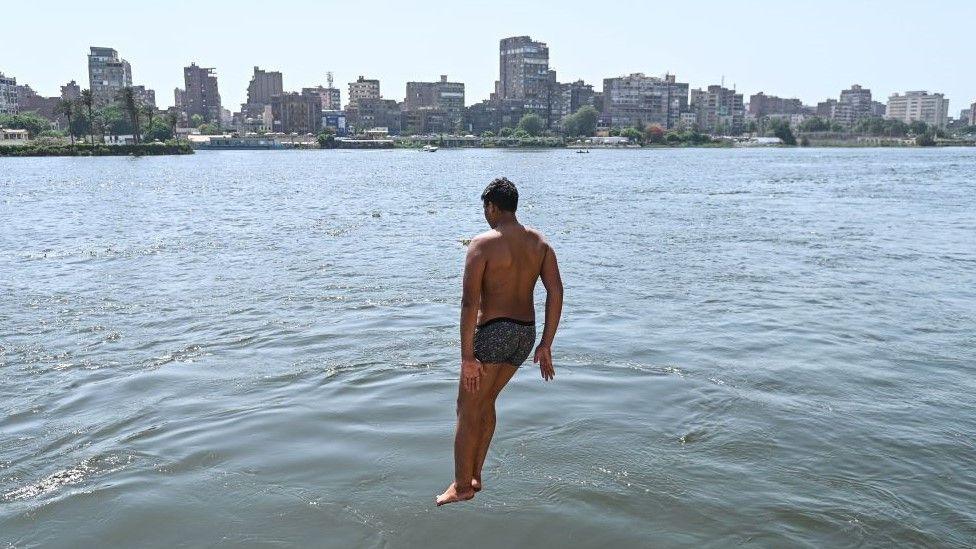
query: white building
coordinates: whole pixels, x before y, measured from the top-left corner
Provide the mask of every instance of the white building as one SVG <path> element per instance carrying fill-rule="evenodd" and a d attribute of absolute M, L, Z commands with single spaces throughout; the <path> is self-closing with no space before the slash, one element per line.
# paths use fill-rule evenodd
<path fill-rule="evenodd" d="M 942 128 L 946 126 L 948 118 L 948 107 L 949 101 L 940 93 L 930 94 L 926 91 L 908 91 L 904 95 L 894 94 L 889 97 L 885 118 L 894 119 L 907 123 L 915 121 L 921 121 L 931 126 Z"/>
<path fill-rule="evenodd" d="M 8 129 L 0 128 L 0 146 L 17 145 L 25 145 L 29 143 L 29 135 L 27 130 L 23 129 Z"/>

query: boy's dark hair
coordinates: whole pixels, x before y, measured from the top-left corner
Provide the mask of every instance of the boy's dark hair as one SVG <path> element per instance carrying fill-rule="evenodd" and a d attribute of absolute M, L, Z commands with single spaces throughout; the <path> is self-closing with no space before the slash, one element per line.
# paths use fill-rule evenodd
<path fill-rule="evenodd" d="M 500 209 L 506 211 L 515 212 L 518 204 L 518 192 L 514 183 L 504 177 L 493 179 L 485 189 L 481 196 L 482 201 L 486 204 L 490 202 L 494 204 Z"/>

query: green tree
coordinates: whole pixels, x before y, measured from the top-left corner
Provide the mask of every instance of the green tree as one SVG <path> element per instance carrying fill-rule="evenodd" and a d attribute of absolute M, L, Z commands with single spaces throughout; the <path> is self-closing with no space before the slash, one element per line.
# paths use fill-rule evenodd
<path fill-rule="evenodd" d="M 595 134 L 598 122 L 599 114 L 595 108 L 591 106 L 584 106 L 575 113 L 578 119 L 580 135 L 589 137 Z"/>
<path fill-rule="evenodd" d="M 199 129 L 202 135 L 219 135 L 223 132 L 215 124 L 211 123 L 200 124 Z"/>
<path fill-rule="evenodd" d="M 854 133 L 876 136 L 883 135 L 885 128 L 884 120 L 878 117 L 872 117 L 859 120 L 853 129 Z"/>
<path fill-rule="evenodd" d="M 928 132 L 928 125 L 923 121 L 914 120 L 916 121 L 911 121 L 908 125 L 908 131 L 913 135 L 920 136 Z"/>
<path fill-rule="evenodd" d="M 95 123 L 94 108 L 94 98 L 91 89 L 84 89 L 81 93 L 81 104 L 85 106 L 88 116 L 89 133 L 91 146 L 94 146 L 94 127 Z"/>
<path fill-rule="evenodd" d="M 59 99 L 55 107 L 55 114 L 62 115 L 66 118 L 67 122 L 69 139 L 72 146 L 74 145 L 74 137 L 72 120 L 74 116 L 76 108 L 76 105 L 74 101 L 63 98 Z"/>
<path fill-rule="evenodd" d="M 147 127 L 152 125 L 155 120 L 156 113 L 156 109 L 151 105 L 145 104 L 141 106 L 141 113 L 147 121 Z"/>
<path fill-rule="evenodd" d="M 670 130 L 664 136 L 664 142 L 670 145 L 688 144 L 689 145 L 699 145 L 709 143 L 713 140 L 709 136 L 696 130 L 688 130 L 684 131 Z"/>
<path fill-rule="evenodd" d="M 830 122 L 819 117 L 811 117 L 804 120 L 799 127 L 800 131 L 807 132 L 824 132 L 830 130 Z"/>
<path fill-rule="evenodd" d="M 172 134 L 174 138 L 178 138 L 177 129 L 178 124 L 179 120 L 179 116 L 176 112 L 170 111 L 166 115 L 166 121 L 171 130 Z"/>
<path fill-rule="evenodd" d="M 908 124 L 900 120 L 894 119 L 888 119 L 884 121 L 884 135 L 895 137 L 903 137 L 908 134 L 909 129 Z"/>
<path fill-rule="evenodd" d="M 119 98 L 131 124 L 132 132 L 134 141 L 138 144 L 140 141 L 140 120 L 141 106 L 137 97 L 132 87 L 128 86 L 121 89 L 119 94 Z"/>
<path fill-rule="evenodd" d="M 545 124 L 543 120 L 539 115 L 532 113 L 523 116 L 519 121 L 518 128 L 526 133 L 530 136 L 537 136 L 542 133 Z"/>
<path fill-rule="evenodd" d="M 788 121 L 781 118 L 775 118 L 770 120 L 770 127 L 774 136 L 778 138 L 786 145 L 793 146 L 797 144 L 795 137 L 791 129 Z"/>
<path fill-rule="evenodd" d="M 932 133 L 928 132 L 919 135 L 915 138 L 915 142 L 917 146 L 928 147 L 937 145 L 935 139 Z"/>
<path fill-rule="evenodd" d="M 152 121 L 148 123 L 145 129 L 144 136 L 145 141 L 149 142 L 158 141 L 167 141 L 173 138 L 173 133 L 171 128 L 167 122 L 156 116 Z"/>
<path fill-rule="evenodd" d="M 120 106 L 116 104 L 111 104 L 102 108 L 97 111 L 97 116 L 103 132 L 106 132 L 117 139 L 119 135 L 132 134 L 132 129 L 131 124 L 124 114 Z"/>
<path fill-rule="evenodd" d="M 51 122 L 32 111 L 14 114 L 0 115 L 0 126 L 13 129 L 24 129 L 28 131 L 28 135 L 32 138 L 37 137 L 46 130 L 50 129 Z"/>
<path fill-rule="evenodd" d="M 533 136 L 529 132 L 524 129 L 520 127 L 512 133 L 512 137 L 522 139 L 528 138 Z"/>
<path fill-rule="evenodd" d="M 192 127 L 199 128 L 205 121 L 201 115 L 197 114 L 193 114 L 190 118 L 190 126 Z"/>
<path fill-rule="evenodd" d="M 483 132 L 482 131 L 481 137 L 485 139 L 488 139 L 496 137 L 495 136 L 494 132 L 490 131 L 491 130 L 487 130 Z"/>
<path fill-rule="evenodd" d="M 562 122 L 562 128 L 563 134 L 570 137 L 587 136 L 592 136 L 595 131 L 598 118 L 598 112 L 591 106 L 583 106 L 574 113 L 564 118 Z"/>
<path fill-rule="evenodd" d="M 560 122 L 560 128 L 564 136 L 569 137 L 576 137 L 580 135 L 579 126 L 575 113 L 565 116 Z"/>
<path fill-rule="evenodd" d="M 636 128 L 628 127 L 620 130 L 620 136 L 628 138 L 631 141 L 639 143 L 642 139 L 642 135 L 641 131 Z"/>
<path fill-rule="evenodd" d="M 85 136 L 91 135 L 92 127 L 88 118 L 88 117 L 84 111 L 77 107 L 69 127 L 69 131 L 74 135 L 81 138 L 84 142 Z"/>
<path fill-rule="evenodd" d="M 509 127 L 502 127 L 499 132 L 500 137 L 508 137 L 512 136 L 513 132 L 513 129 Z"/>
<path fill-rule="evenodd" d="M 322 132 L 317 135 L 317 141 L 320 147 L 329 149 L 336 148 L 336 144 L 334 132 L 333 128 L 324 128 Z"/>

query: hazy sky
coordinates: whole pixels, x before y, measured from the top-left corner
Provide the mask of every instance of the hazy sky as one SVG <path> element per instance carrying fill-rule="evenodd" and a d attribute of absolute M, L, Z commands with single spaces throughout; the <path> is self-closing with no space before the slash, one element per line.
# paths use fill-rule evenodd
<path fill-rule="evenodd" d="M 441 73 L 466 84 L 467 104 L 486 99 L 498 74 L 498 39 L 524 33 L 549 44 L 551 65 L 562 82 L 581 78 L 601 89 L 602 78 L 635 72 L 656 75 L 671 71 L 694 88 L 724 81 L 747 95 L 759 91 L 815 103 L 857 82 L 867 87 L 883 102 L 890 93 L 921 89 L 945 93 L 950 99 L 950 116 L 976 100 L 976 69 L 971 27 L 976 17 L 976 1 L 700 0 L 694 2 L 609 0 L 400 2 L 377 0 L 368 2 L 287 0 L 282 2 L 194 0 L 95 2 L 49 0 L 44 2 L 4 2 L 4 46 L 0 51 L 0 71 L 30 85 L 43 95 L 58 95 L 60 85 L 73 78 L 87 88 L 86 54 L 90 45 L 113 47 L 132 64 L 134 82 L 155 89 L 160 107 L 173 104 L 173 87 L 182 86 L 182 67 L 192 62 L 217 69 L 223 105 L 238 111 L 254 65 L 282 71 L 286 91 L 325 83 L 325 71 L 332 70 L 345 103 L 348 83 L 360 74 L 380 79 L 382 96 L 402 100 L 407 80 L 434 81 Z"/>

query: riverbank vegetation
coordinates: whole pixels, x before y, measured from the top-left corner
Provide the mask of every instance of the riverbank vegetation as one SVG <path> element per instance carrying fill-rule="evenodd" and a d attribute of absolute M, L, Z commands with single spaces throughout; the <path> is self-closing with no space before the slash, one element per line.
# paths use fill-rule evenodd
<path fill-rule="evenodd" d="M 853 127 L 847 128 L 837 122 L 817 117 L 809 117 L 799 124 L 801 145 L 807 143 L 813 146 L 941 146 L 972 145 L 976 136 L 976 127 L 957 124 L 944 129 L 931 126 L 922 121 L 914 121 L 907 123 L 900 120 L 872 117 L 860 120 Z"/>
<path fill-rule="evenodd" d="M 0 146 L 0 156 L 19 157 L 64 156 L 145 156 L 193 154 L 193 150 L 187 142 L 181 141 L 175 141 L 133 144 L 110 145 L 98 143 L 94 144 L 67 144 L 60 141 L 47 138 L 41 138 L 25 145 L 13 146 Z"/>

